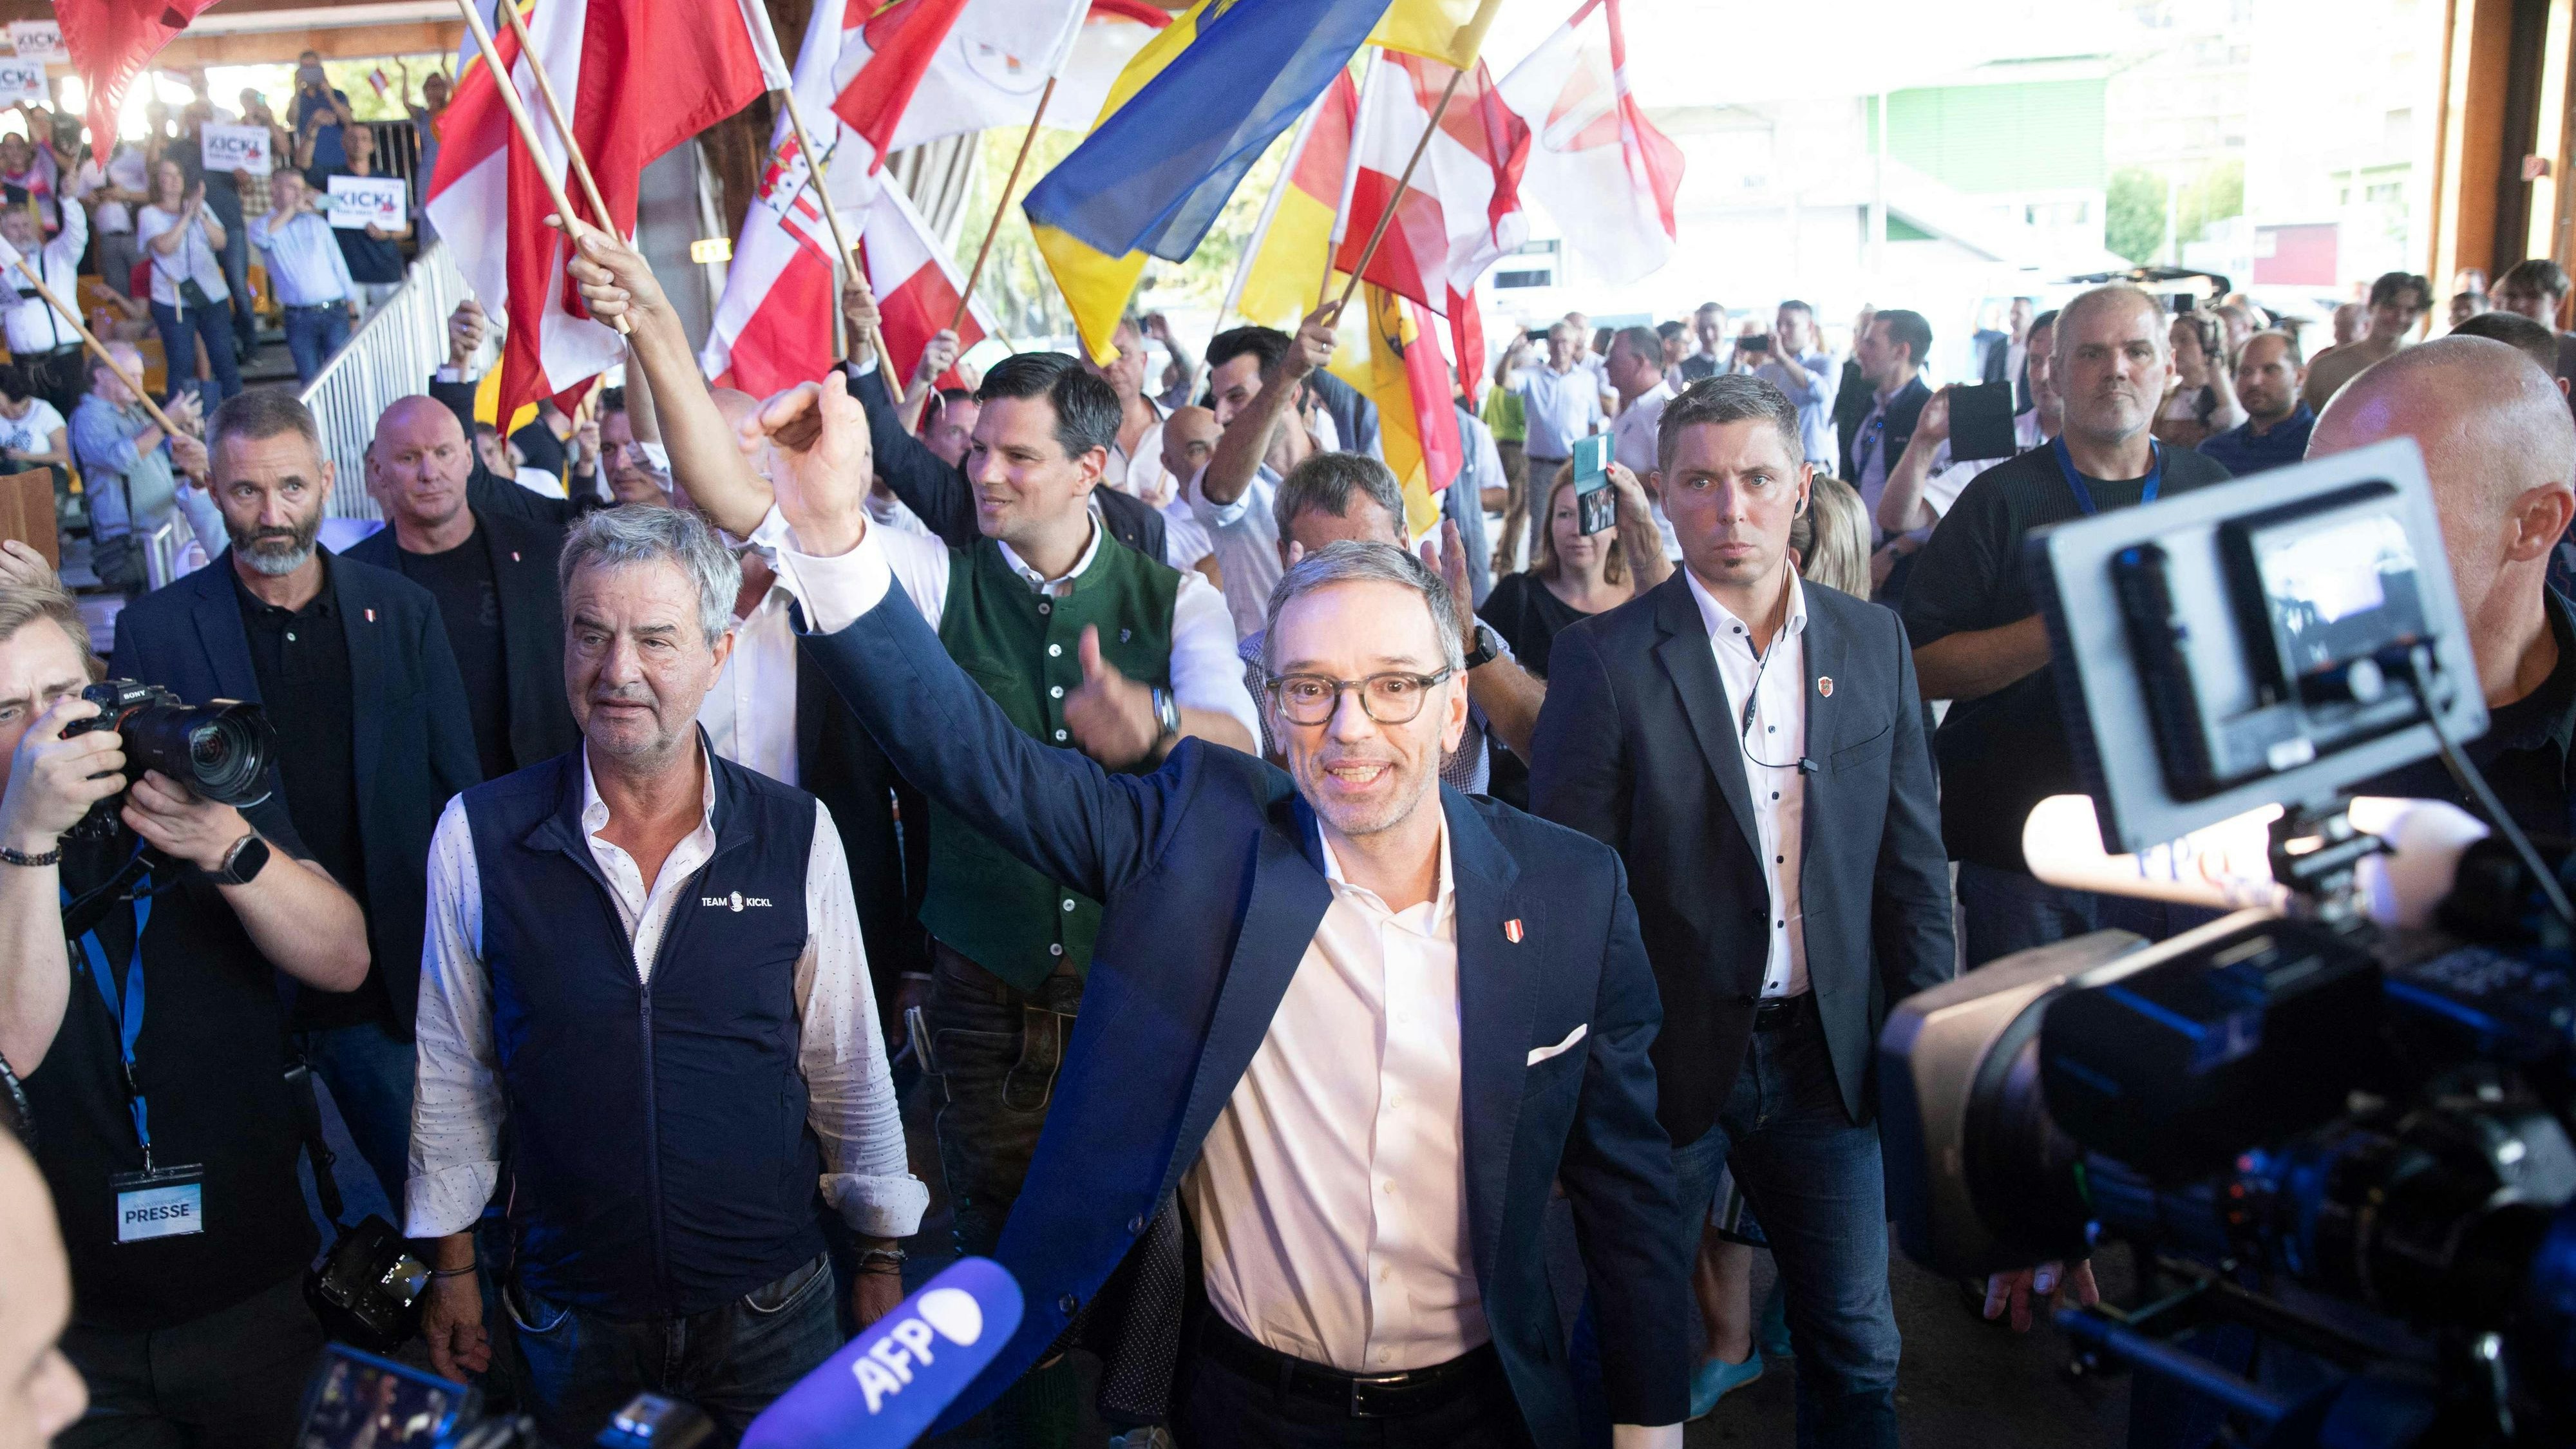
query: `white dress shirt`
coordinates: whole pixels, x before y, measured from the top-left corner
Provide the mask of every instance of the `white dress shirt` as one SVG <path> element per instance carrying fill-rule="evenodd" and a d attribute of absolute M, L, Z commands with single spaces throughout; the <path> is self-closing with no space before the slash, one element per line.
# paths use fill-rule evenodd
<path fill-rule="evenodd" d="M 1374 891 L 1348 883 L 1328 841 L 1323 852 L 1333 898 L 1253 1057 L 1220 1112 L 1180 1190 L 1200 1239 L 1205 1290 L 1218 1313 L 1239 1332 L 1279 1352 L 1353 1373 L 1391 1373 L 1443 1364 L 1489 1341 L 1467 1233 L 1457 944 L 1449 843 L 1444 821 L 1434 899 L 1394 913 Z"/>
<path fill-rule="evenodd" d="M 795 597 L 783 578 L 776 579 L 748 614 L 735 617 L 732 650 L 714 686 L 703 699 L 697 719 L 717 754 L 791 787 L 801 785 L 797 740 L 797 644 L 789 613 Z"/>
<path fill-rule="evenodd" d="M 320 214 L 301 209 L 282 223 L 276 223 L 273 211 L 248 220 L 249 241 L 265 255 L 272 285 L 281 306 L 302 307 L 345 302 L 359 295 L 333 228 Z"/>
<path fill-rule="evenodd" d="M 1209 501 L 1203 492 L 1204 466 L 1184 487 L 1183 494 L 1211 542 L 1223 579 L 1223 593 L 1238 639 L 1265 629 L 1268 599 L 1283 572 L 1274 504 L 1281 476 L 1264 463 L 1234 502 L 1220 506 Z"/>
<path fill-rule="evenodd" d="M 1709 633 L 1711 647 L 1730 708 L 1738 713 L 1726 723 L 1735 730 L 1755 815 L 1756 835 L 1770 884 L 1770 920 L 1761 997 L 1792 997 L 1810 990 L 1804 945 L 1800 881 L 1803 841 L 1803 773 L 1796 767 L 1805 752 L 1806 702 L 1803 637 L 1808 618 L 1801 580 L 1790 572 L 1787 618 L 1770 647 L 1757 656 L 1746 624 L 1715 600 L 1695 575 L 1683 570 Z M 1742 712 L 1748 699 L 1753 702 L 1749 730 Z"/>
<path fill-rule="evenodd" d="M 417 1031 L 417 1087 L 413 1112 L 405 1232 L 416 1239 L 449 1235 L 471 1226 L 491 1199 L 500 1172 L 499 1143 L 506 1110 L 493 1034 L 490 978 L 482 958 L 483 905 L 473 839 L 461 798 L 449 802 L 433 837 Z M 880 1237 L 909 1237 L 928 1203 L 927 1187 L 910 1173 L 842 844 L 826 808 L 817 802 L 806 880 L 808 939 L 795 969 L 800 1028 L 799 1063 L 809 1094 L 808 1120 L 822 1146 L 824 1197 L 857 1233 Z M 653 882 L 644 881 L 632 856 L 602 836 L 610 815 L 597 790 L 584 755 L 582 828 L 630 938 L 638 979 L 649 982 L 653 961 L 675 908 L 685 906 L 691 880 L 715 850 L 713 770 L 704 768 L 704 814 L 699 827 L 670 853 Z"/>
<path fill-rule="evenodd" d="M 1239 722 L 1250 737 L 1259 739 L 1259 719 L 1245 686 L 1224 598 L 1195 571 L 1182 571 L 1174 601 L 1169 664 L 1172 696 L 1179 707 L 1222 714 Z M 951 551 L 939 539 L 871 525 L 866 536 L 877 543 L 865 551 L 890 569 L 925 620 L 936 628 L 942 619 L 950 579 Z M 841 616 L 840 623 L 827 625 L 813 615 L 813 596 L 796 583 L 784 560 L 789 533 L 783 516 L 774 506 L 748 541 L 771 557 L 780 570 L 780 582 L 808 606 L 807 628 L 826 633 L 845 625 L 856 613 Z M 1061 597 L 1097 557 L 1107 533 L 1093 505 L 1091 540 L 1068 573 L 1049 580 L 1027 565 L 1005 544 L 999 544 L 1005 562 L 1035 590 Z M 880 588 L 857 613 L 874 606 Z M 1070 739 L 1061 737 L 1048 743 L 1067 745 Z"/>
<path fill-rule="evenodd" d="M 1461 1086 L 1463 1076 L 1453 878 L 1445 818 L 1434 900 L 1397 913 L 1374 893 L 1346 882 L 1328 843 L 1324 853 L 1333 899 L 1257 1050 L 1182 1185 L 1201 1238 L 1203 1272 L 1210 1297 L 1238 1330 L 1283 1352 L 1361 1372 L 1389 1372 L 1447 1361 L 1489 1340 L 1467 1234 Z M 836 558 L 801 554 L 780 529 L 779 567 L 803 599 L 811 630 L 834 633 L 877 606 L 902 573 L 888 547 L 898 536 L 871 528 L 857 548 Z M 1613 1449 L 1681 1449 L 1682 1429 L 1614 1424 Z M 1374 1044 L 1374 1056 L 1353 1052 L 1353 1042 Z"/>
<path fill-rule="evenodd" d="M 5 306 L 5 337 L 12 354 L 37 355 L 80 345 L 80 332 L 38 294 L 17 266 L 9 266 L 0 288 L 0 306 Z M 42 276 L 46 287 L 67 307 L 79 308 L 78 264 L 87 246 L 89 231 L 84 207 L 75 204 L 64 207 L 64 221 L 56 236 L 24 260 Z"/>
<path fill-rule="evenodd" d="M 1663 409 L 1676 394 L 1668 384 L 1662 382 L 1624 407 L 1611 422 L 1612 459 L 1642 479 L 1659 469 L 1658 432 Z M 1650 498 L 1650 512 L 1663 540 L 1666 559 L 1677 561 L 1682 557 L 1677 532 L 1665 514 L 1659 499 Z M 1542 491 L 1552 488 L 1554 479 L 1531 479 L 1534 488 Z"/>
<path fill-rule="evenodd" d="M 1170 410 L 1148 396 L 1145 400 L 1156 416 L 1156 421 L 1141 434 L 1132 453 L 1113 442 L 1108 452 L 1108 462 L 1103 474 L 1103 481 L 1145 501 L 1154 502 L 1170 490 L 1172 481 L 1162 463 L 1163 424 Z"/>

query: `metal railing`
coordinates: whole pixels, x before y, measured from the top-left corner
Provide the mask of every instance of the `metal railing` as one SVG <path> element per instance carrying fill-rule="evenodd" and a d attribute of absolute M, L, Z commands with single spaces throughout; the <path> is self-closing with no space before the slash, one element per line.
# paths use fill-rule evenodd
<path fill-rule="evenodd" d="M 447 319 L 469 291 L 444 243 L 433 241 L 422 249 L 409 268 L 403 285 L 368 317 L 300 395 L 320 425 L 324 455 L 336 465 L 336 484 L 326 507 L 327 517 L 377 519 L 381 513 L 365 492 L 363 456 L 382 411 L 398 398 L 423 393 L 427 379 L 448 358 Z"/>

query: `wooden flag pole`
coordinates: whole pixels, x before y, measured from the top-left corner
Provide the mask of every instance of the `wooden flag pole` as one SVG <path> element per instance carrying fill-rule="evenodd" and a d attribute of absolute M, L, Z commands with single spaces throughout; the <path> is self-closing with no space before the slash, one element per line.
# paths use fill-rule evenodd
<path fill-rule="evenodd" d="M 44 301 L 75 328 L 84 344 L 132 392 L 154 422 L 168 435 L 186 435 L 152 399 L 138 378 L 130 374 L 112 357 L 107 348 L 85 324 L 75 310 L 66 305 L 49 287 L 23 254 L 16 258 L 16 264 Z"/>
<path fill-rule="evenodd" d="M 496 83 L 495 87 L 559 214 L 568 225 L 577 216 L 561 179 L 547 163 L 530 118 L 499 55 L 496 44 L 474 0 L 457 0 L 458 6 Z M 622 313 L 612 320 L 617 332 L 631 335 L 632 325 Z M 530 53 L 531 66 L 543 86 L 543 71 Z M 578 150 L 571 147 L 570 133 L 565 133 L 568 152 L 578 161 Z M 609 220 L 603 210 L 597 214 L 601 223 Z M 506 10 L 511 0 L 500 0 Z"/>
<path fill-rule="evenodd" d="M 1360 285 L 1363 276 L 1391 223 L 1416 169 L 1466 74 L 1465 70 L 1456 70 L 1446 87 L 1404 169 L 1393 192 L 1381 212 L 1356 266 L 1348 274 L 1349 280 L 1332 309 L 1332 318 L 1336 321 Z"/>
<path fill-rule="evenodd" d="M 539 96 L 566 150 L 569 169 L 593 210 L 595 224 L 624 241 L 632 240 L 621 235 L 609 213 L 545 69 L 538 59 L 531 37 L 513 0 L 501 0 L 498 8 L 521 45 L 523 55 L 528 59 Z"/>
<path fill-rule="evenodd" d="M 980 246 L 947 330 L 955 333 L 968 315 L 972 297 L 1009 208 L 1013 194 L 1057 85 L 1058 77 L 1050 75 L 1006 180 L 991 223 Z"/>
<path fill-rule="evenodd" d="M 813 146 L 791 86 L 776 92 L 781 98 L 794 135 L 807 166 L 807 180 L 822 211 L 836 251 L 852 278 L 864 286 L 864 275 L 853 243 L 846 235 L 825 182 L 823 157 Z M 897 369 L 880 327 L 868 331 L 889 391 L 899 398 L 902 382 L 895 375 Z"/>

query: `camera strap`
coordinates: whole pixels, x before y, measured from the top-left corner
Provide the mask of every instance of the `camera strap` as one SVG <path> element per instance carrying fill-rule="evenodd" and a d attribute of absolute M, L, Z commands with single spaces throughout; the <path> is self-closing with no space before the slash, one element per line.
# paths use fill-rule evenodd
<path fill-rule="evenodd" d="M 2083 514 L 2088 517 L 2096 515 L 2099 509 L 2081 472 L 2074 465 L 2062 435 L 2051 443 L 2054 456 Z M 2139 500 L 2140 505 L 2154 502 L 2158 496 L 2165 456 L 2161 443 L 2150 438 L 2152 466 L 2143 483 Z"/>
<path fill-rule="evenodd" d="M 125 895 L 109 887 L 122 887 L 140 873 L 145 861 L 139 844 L 136 852 L 107 885 L 75 901 L 67 888 L 63 888 L 66 936 L 78 946 L 106 1008 L 119 1027 L 122 1075 L 147 1174 L 153 1170 L 147 1103 L 134 1077 L 135 1051 L 145 1017 L 146 991 L 143 964 L 143 939 L 151 911 L 150 895 Z M 121 997 L 96 928 L 111 905 L 122 898 L 133 912 L 133 938 L 124 987 Z"/>

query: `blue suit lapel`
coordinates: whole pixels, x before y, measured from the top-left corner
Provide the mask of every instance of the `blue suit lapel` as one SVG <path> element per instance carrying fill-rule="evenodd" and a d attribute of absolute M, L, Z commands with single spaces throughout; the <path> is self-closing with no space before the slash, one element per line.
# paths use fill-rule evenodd
<path fill-rule="evenodd" d="M 1169 1194 L 1199 1155 L 1205 1137 L 1260 1046 L 1281 1001 L 1331 901 L 1331 888 L 1324 877 L 1317 821 L 1302 799 L 1291 797 L 1274 808 L 1271 827 L 1262 832 L 1249 897 L 1238 928 L 1236 944 L 1201 1049 L 1170 1160 L 1166 1164 L 1156 1198 Z"/>
<path fill-rule="evenodd" d="M 1543 950 L 1534 935 L 1543 928 L 1540 902 L 1521 899 L 1515 889 L 1519 868 L 1463 794 L 1443 786 L 1441 797 L 1450 836 L 1460 1001 L 1462 1074 L 1461 1090 L 1468 1225 L 1479 1282 L 1493 1282 L 1535 1008 L 1535 980 Z"/>
<path fill-rule="evenodd" d="M 263 704 L 248 651 L 248 641 L 233 583 L 233 563 L 228 549 L 189 578 L 198 582 L 197 605 L 191 612 L 206 659 L 213 673 L 213 697 Z"/>

